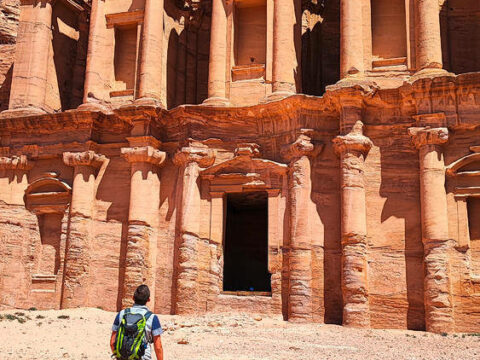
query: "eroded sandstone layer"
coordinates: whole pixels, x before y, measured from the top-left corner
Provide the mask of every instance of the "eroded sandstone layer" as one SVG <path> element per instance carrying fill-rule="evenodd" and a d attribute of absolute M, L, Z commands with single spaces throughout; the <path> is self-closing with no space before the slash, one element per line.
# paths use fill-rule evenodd
<path fill-rule="evenodd" d="M 0 167 L 0 307 L 56 309 L 89 306 L 112 310 L 129 305 L 135 287 L 144 282 L 152 288 L 152 309 L 161 314 L 192 314 L 239 311 L 281 315 L 290 321 L 335 323 L 358 327 L 425 329 L 433 332 L 480 331 L 480 67 L 478 37 L 480 5 L 473 1 L 417 0 L 406 6 L 404 1 L 349 0 L 325 1 L 257 0 L 167 1 L 92 0 L 5 2 L 0 34 L 1 67 Z M 462 49 L 452 38 L 470 39 Z"/>

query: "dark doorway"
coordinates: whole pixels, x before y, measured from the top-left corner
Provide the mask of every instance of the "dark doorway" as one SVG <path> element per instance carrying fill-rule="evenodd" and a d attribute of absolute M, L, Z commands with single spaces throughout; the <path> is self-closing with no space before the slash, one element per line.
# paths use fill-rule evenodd
<path fill-rule="evenodd" d="M 223 291 L 230 291 L 271 292 L 271 275 L 268 270 L 268 197 L 266 192 L 248 192 L 246 193 L 235 193 L 227 195 L 227 205 L 225 242 L 224 253 L 224 274 Z"/>

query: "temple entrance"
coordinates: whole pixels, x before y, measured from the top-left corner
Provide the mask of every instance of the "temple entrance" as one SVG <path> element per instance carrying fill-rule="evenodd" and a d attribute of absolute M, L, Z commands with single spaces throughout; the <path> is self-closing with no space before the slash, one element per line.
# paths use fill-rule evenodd
<path fill-rule="evenodd" d="M 228 194 L 226 200 L 226 226 L 224 250 L 224 270 L 223 291 L 228 292 L 237 291 L 260 292 L 271 292 L 271 275 L 268 271 L 268 196 L 266 192 L 249 192 L 245 193 L 236 193 Z"/>

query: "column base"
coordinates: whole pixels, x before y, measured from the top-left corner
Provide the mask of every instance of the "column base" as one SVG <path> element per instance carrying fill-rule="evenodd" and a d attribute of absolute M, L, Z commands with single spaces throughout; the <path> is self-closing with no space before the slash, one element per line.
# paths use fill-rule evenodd
<path fill-rule="evenodd" d="M 206 106 L 219 107 L 229 107 L 231 106 L 230 102 L 227 98 L 219 97 L 211 97 L 203 101 L 202 105 Z"/>
<path fill-rule="evenodd" d="M 326 89 L 328 91 L 333 91 L 338 90 L 344 88 L 348 88 L 356 86 L 361 86 L 365 88 L 379 88 L 376 82 L 366 77 L 364 73 L 358 73 L 353 75 L 349 75 L 341 79 L 336 83 L 332 85 L 327 86 Z"/>
<path fill-rule="evenodd" d="M 410 79 L 410 83 L 412 83 L 418 80 L 430 78 L 441 77 L 453 77 L 456 75 L 452 73 L 451 73 L 444 69 L 438 68 L 425 68 L 416 72 Z"/>
<path fill-rule="evenodd" d="M 343 310 L 343 319 L 342 326 L 356 328 L 371 328 L 370 322 L 370 318 L 369 309 L 368 303 L 364 304 L 358 303 L 351 303 L 349 304 L 345 304 Z"/>
<path fill-rule="evenodd" d="M 82 104 L 76 109 L 79 111 L 99 112 L 106 113 L 111 113 L 111 109 L 107 106 L 99 102 L 86 102 Z"/>
<path fill-rule="evenodd" d="M 151 97 L 141 97 L 143 98 L 136 99 L 133 104 L 136 106 L 141 106 L 141 107 L 145 106 L 146 107 L 156 107 L 160 108 L 165 109 L 165 107 L 163 103 L 159 99 Z"/>
<path fill-rule="evenodd" d="M 276 91 L 264 98 L 261 102 L 263 104 L 273 102 L 280 101 L 291 96 L 297 95 L 296 94 L 296 93 L 289 91 Z"/>
<path fill-rule="evenodd" d="M 46 114 L 48 113 L 44 110 L 40 108 L 34 107 L 24 107 L 26 108 L 9 109 L 4 111 L 0 113 L 0 118 L 16 118 L 20 117 L 37 116 Z"/>

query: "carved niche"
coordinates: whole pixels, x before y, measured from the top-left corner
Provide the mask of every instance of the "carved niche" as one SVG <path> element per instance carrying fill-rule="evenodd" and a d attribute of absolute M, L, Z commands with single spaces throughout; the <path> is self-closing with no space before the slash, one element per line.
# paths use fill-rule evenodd
<path fill-rule="evenodd" d="M 60 269 L 61 259 L 61 248 L 62 226 L 64 215 L 71 201 L 71 187 L 64 182 L 58 179 L 56 173 L 45 173 L 39 178 L 31 183 L 27 188 L 24 197 L 25 207 L 31 212 L 37 216 L 41 242 L 41 246 L 37 252 L 34 271 L 32 278 L 33 291 L 40 292 L 50 292 L 55 291 L 56 279 L 58 273 Z"/>

